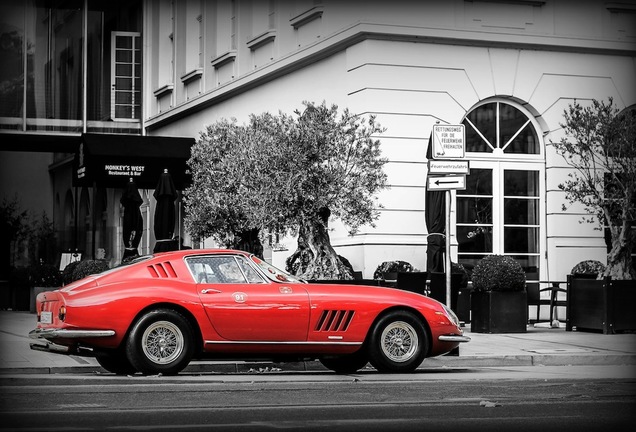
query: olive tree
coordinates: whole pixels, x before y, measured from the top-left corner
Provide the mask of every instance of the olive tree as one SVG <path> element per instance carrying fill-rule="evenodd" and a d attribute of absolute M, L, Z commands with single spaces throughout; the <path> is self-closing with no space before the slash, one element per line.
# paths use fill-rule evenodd
<path fill-rule="evenodd" d="M 250 207 L 247 202 L 253 193 L 248 181 L 254 180 L 254 176 L 246 175 L 253 167 L 256 161 L 252 158 L 254 145 L 250 128 L 238 125 L 235 119 L 223 119 L 207 127 L 200 135 L 198 140 L 192 148 L 189 163 L 193 177 L 193 184 L 185 191 L 184 198 L 186 209 L 185 225 L 190 234 L 197 240 L 210 237 L 226 247 L 246 250 L 261 256 L 262 251 L 257 231 L 246 213 Z"/>
<path fill-rule="evenodd" d="M 620 113 L 610 97 L 607 103 L 595 99 L 586 107 L 575 101 L 564 112 L 564 121 L 561 125 L 566 136 L 558 142 L 552 142 L 558 154 L 562 155 L 566 162 L 573 170 L 559 188 L 566 192 L 566 197 L 570 204 L 577 202 L 582 204 L 590 217 L 585 217 L 584 221 L 608 226 L 611 237 L 611 248 L 607 256 L 607 265 L 604 275 L 619 279 L 636 279 L 636 273 L 633 268 L 631 255 L 635 241 L 633 227 L 636 216 L 636 117 L 633 110 Z"/>
<path fill-rule="evenodd" d="M 287 226 L 296 229 L 298 233 L 298 243 L 296 251 L 287 259 L 287 269 L 297 275 L 310 279 L 352 279 L 351 270 L 337 255 L 330 244 L 328 222 L 330 217 L 339 218 L 349 229 L 349 233 L 354 234 L 364 224 L 372 224 L 378 217 L 377 193 L 386 187 L 386 175 L 383 168 L 387 160 L 381 156 L 380 141 L 375 137 L 384 131 L 373 116 L 366 118 L 355 115 L 346 109 L 340 115 L 336 104 L 329 107 L 324 103 L 320 105 L 306 103 L 303 112 L 296 111 L 293 116 L 283 116 L 283 123 L 289 125 L 281 139 L 287 143 L 284 147 L 294 150 L 294 157 L 289 159 L 289 172 L 296 176 L 290 184 L 284 200 L 288 203 L 282 210 Z"/>
<path fill-rule="evenodd" d="M 298 248 L 287 261 L 287 269 L 298 276 L 310 279 L 352 279 L 351 270 L 337 255 L 330 243 L 328 224 L 330 216 L 337 217 L 354 233 L 364 224 L 371 224 L 378 216 L 377 192 L 386 187 L 386 176 L 382 168 L 387 160 L 381 157 L 379 139 L 373 138 L 383 131 L 373 116 L 366 119 L 345 110 L 339 115 L 337 106 L 305 102 L 303 112 L 251 115 L 247 125 L 237 125 L 235 120 L 221 120 L 208 127 L 193 147 L 189 163 L 193 173 L 193 184 L 186 192 L 186 226 L 195 238 L 210 236 L 229 246 L 242 232 L 257 233 L 262 237 L 267 233 L 298 235 Z"/>

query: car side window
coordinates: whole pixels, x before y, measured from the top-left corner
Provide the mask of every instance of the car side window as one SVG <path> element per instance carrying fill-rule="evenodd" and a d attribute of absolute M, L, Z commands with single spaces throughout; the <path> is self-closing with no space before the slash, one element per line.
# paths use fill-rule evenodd
<path fill-rule="evenodd" d="M 237 257 L 237 261 L 240 267 L 243 272 L 249 283 L 264 283 L 263 279 L 253 267 L 249 264 L 245 258 L 241 257 Z"/>
<path fill-rule="evenodd" d="M 240 257 L 226 256 L 199 256 L 187 258 L 186 262 L 197 284 L 198 283 L 263 283 L 263 280 L 253 268 Z"/>

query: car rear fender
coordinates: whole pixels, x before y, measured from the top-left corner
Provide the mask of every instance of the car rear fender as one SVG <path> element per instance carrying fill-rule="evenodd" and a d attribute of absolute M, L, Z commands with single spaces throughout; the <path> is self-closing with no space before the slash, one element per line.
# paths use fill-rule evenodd
<path fill-rule="evenodd" d="M 203 341 L 202 332 L 197 319 L 190 310 L 178 304 L 166 302 L 161 303 L 154 303 L 139 311 L 132 321 L 122 341 L 122 346 L 124 345 L 134 325 L 144 316 L 151 311 L 161 309 L 167 309 L 177 311 L 186 318 L 190 324 L 194 333 L 195 339 L 197 342 L 195 349 L 195 356 L 203 351 Z M 201 312 L 205 315 L 204 311 Z"/>

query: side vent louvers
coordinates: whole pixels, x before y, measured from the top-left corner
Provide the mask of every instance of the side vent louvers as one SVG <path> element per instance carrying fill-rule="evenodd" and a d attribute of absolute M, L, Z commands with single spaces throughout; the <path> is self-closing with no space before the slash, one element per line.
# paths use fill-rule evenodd
<path fill-rule="evenodd" d="M 348 311 L 344 310 L 326 310 L 322 312 L 315 329 L 317 331 L 328 331 L 332 332 L 345 331 L 347 330 L 354 316 L 355 312 L 351 310 Z"/>
<path fill-rule="evenodd" d="M 152 265 L 148 265 L 148 269 L 152 277 L 157 278 L 176 278 L 177 275 L 171 263 L 169 262 L 165 262 Z"/>

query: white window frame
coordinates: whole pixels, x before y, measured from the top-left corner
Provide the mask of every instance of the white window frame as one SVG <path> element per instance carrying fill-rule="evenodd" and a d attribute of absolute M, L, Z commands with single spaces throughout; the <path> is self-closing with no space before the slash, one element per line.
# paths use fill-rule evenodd
<path fill-rule="evenodd" d="M 140 83 L 142 81 L 141 70 L 139 77 L 135 77 L 135 38 L 141 38 L 141 33 L 137 32 L 112 31 L 111 34 L 111 78 L 110 105 L 111 119 L 115 121 L 132 122 L 139 122 L 140 118 L 135 118 L 135 106 L 142 104 L 142 88 L 137 89 L 135 86 L 135 79 L 139 78 Z M 132 117 L 117 117 L 116 110 L 116 105 L 128 105 L 126 104 L 116 104 L 116 94 L 117 90 L 116 81 L 118 77 L 116 73 L 117 59 L 117 52 L 116 41 L 117 37 L 132 37 L 132 75 L 125 78 L 132 78 L 132 87 L 129 91 L 132 93 L 131 106 L 132 104 Z M 135 96 L 135 91 L 139 91 L 139 100 Z M 138 56 L 143 56 L 141 48 Z M 143 60 L 140 58 L 140 66 Z"/>
<path fill-rule="evenodd" d="M 539 150 L 539 154 L 529 154 L 505 153 L 500 148 L 491 153 L 481 152 L 466 152 L 466 157 L 470 162 L 470 170 L 480 168 L 491 169 L 493 174 L 492 185 L 492 224 L 493 228 L 492 239 L 492 254 L 509 255 L 521 255 L 538 256 L 539 270 L 539 278 L 544 281 L 548 276 L 546 216 L 546 181 L 545 158 L 545 146 L 540 126 L 532 114 L 522 106 L 510 100 L 502 98 L 491 98 L 483 101 L 471 108 L 467 114 L 472 112 L 482 106 L 494 102 L 504 103 L 514 107 L 526 115 L 534 128 L 537 135 Z M 514 170 L 537 171 L 539 178 L 539 221 L 538 225 L 530 225 L 539 227 L 539 248 L 537 253 L 504 253 L 504 170 Z M 457 227 L 456 212 L 456 205 L 457 193 L 453 193 L 453 206 L 451 218 L 454 218 L 452 226 Z M 497 139 L 499 139 L 499 122 L 497 122 Z"/>

